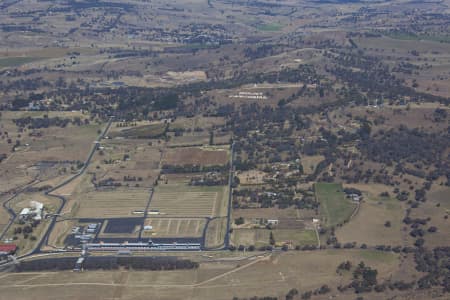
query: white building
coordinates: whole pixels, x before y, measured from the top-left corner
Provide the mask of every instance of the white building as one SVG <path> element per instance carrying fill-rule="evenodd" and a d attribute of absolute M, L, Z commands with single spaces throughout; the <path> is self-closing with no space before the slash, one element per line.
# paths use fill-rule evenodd
<path fill-rule="evenodd" d="M 19 218 L 23 219 L 27 219 L 31 218 L 34 220 L 38 220 L 38 221 L 42 220 L 43 209 L 44 205 L 42 203 L 35 201 L 30 201 L 30 207 L 23 208 L 21 212 L 19 214 Z"/>

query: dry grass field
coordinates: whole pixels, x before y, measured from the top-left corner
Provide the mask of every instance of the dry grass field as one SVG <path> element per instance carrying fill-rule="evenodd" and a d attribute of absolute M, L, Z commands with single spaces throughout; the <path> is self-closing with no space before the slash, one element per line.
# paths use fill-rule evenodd
<path fill-rule="evenodd" d="M 63 175 L 71 173 L 71 168 L 75 166 L 74 162 L 79 161 L 84 161 L 88 153 L 102 126 L 94 123 L 80 126 L 69 125 L 64 128 L 58 127 L 41 128 L 33 130 L 26 128 L 20 133 L 13 121 L 14 119 L 30 117 L 33 118 L 43 118 L 45 114 L 50 118 L 89 118 L 89 115 L 84 115 L 80 112 L 51 112 L 2 112 L 0 119 L 0 131 L 4 134 L 0 142 L 0 153 L 4 153 L 8 156 L 2 163 L 2 170 L 4 170 L 0 175 L 0 190 L 5 190 L 24 185 L 31 182 L 35 179 L 43 181 Z M 13 152 L 11 151 L 16 140 L 20 140 L 20 146 Z M 11 143 L 7 142 L 11 138 Z M 43 165 L 42 162 L 48 162 Z"/>
<path fill-rule="evenodd" d="M 162 164 L 175 165 L 198 165 L 202 166 L 215 165 L 223 165 L 227 163 L 229 159 L 229 152 L 227 149 L 216 147 L 207 147 L 203 148 L 180 148 L 168 149 L 163 153 L 163 157 Z"/>
<path fill-rule="evenodd" d="M 342 227 L 336 230 L 336 235 L 339 241 L 343 243 L 350 242 L 356 242 L 359 244 L 365 243 L 366 245 L 373 246 L 386 244 L 387 245 L 403 245 L 402 220 L 404 216 L 404 212 L 402 207 L 402 203 L 395 199 L 387 198 L 381 198 L 370 196 L 365 198 L 361 204 L 358 213 L 352 218 L 350 222 L 346 224 Z M 390 227 L 386 227 L 385 223 L 390 221 Z"/>
<path fill-rule="evenodd" d="M 97 183 L 102 181 L 111 179 L 115 182 L 124 185 L 134 186 L 137 184 L 142 187 L 151 187 L 158 175 L 159 171 L 159 163 L 161 154 L 158 146 L 150 146 L 145 142 L 141 140 L 132 140 L 128 139 L 120 140 L 113 139 L 111 140 L 103 140 L 101 144 L 101 149 L 95 153 L 92 163 L 88 169 L 90 173 L 94 173 Z M 126 177 L 136 178 L 136 180 L 125 180 Z"/>
<path fill-rule="evenodd" d="M 226 214 L 227 200 L 227 189 L 221 186 L 207 187 L 196 187 L 183 184 L 161 184 L 155 188 L 155 193 L 150 204 L 150 210 L 155 210 L 165 217 L 202 217 L 225 216 Z"/>
<path fill-rule="evenodd" d="M 0 209 L 0 232 L 2 232 L 7 224 L 8 224 L 10 217 L 9 213 L 4 209 Z M 1 203 L 2 203 L 11 197 L 11 195 L 3 195 L 5 196 L 1 196 L 0 199 Z"/>
<path fill-rule="evenodd" d="M 236 173 L 236 176 L 238 176 L 241 185 L 254 185 L 263 184 L 265 179 L 267 175 L 266 173 L 258 170 L 251 170 L 247 171 L 240 171 Z"/>
<path fill-rule="evenodd" d="M 324 160 L 324 156 L 320 155 L 315 155 L 317 156 L 303 156 L 301 159 L 301 163 L 305 174 L 313 174 L 317 166 L 320 162 Z"/>
<path fill-rule="evenodd" d="M 221 218 L 216 218 L 210 221 L 206 230 L 205 243 L 205 247 L 211 249 L 217 248 L 222 246 L 224 242 L 225 235 L 227 226 L 226 227 L 227 218 L 225 217 L 219 217 Z"/>
<path fill-rule="evenodd" d="M 236 228 L 233 231 L 232 240 L 234 245 L 237 246 L 241 245 L 248 246 L 252 245 L 256 247 L 269 246 L 270 244 L 269 242 L 270 232 L 272 232 L 275 241 L 277 245 L 288 244 L 294 246 L 301 245 L 299 246 L 310 245 L 317 245 L 318 241 L 314 230 L 306 229 L 275 229 L 271 230 L 265 229 Z"/>
<path fill-rule="evenodd" d="M 146 231 L 143 232 L 143 237 L 198 237 L 202 236 L 204 228 L 206 224 L 206 219 L 200 218 L 171 218 L 151 217 L 147 218 L 144 225 L 150 225 L 153 227 L 152 230 Z"/>
<path fill-rule="evenodd" d="M 435 226 L 438 230 L 434 233 L 427 233 L 424 238 L 428 247 L 448 247 L 450 244 L 448 229 L 450 225 L 449 214 L 450 216 L 450 188 L 443 186 L 434 186 L 427 197 L 427 201 L 418 207 L 417 209 L 412 211 L 411 216 L 413 218 L 419 217 L 425 215 L 432 216 L 430 220 L 424 228 L 425 231 L 432 226 Z"/>
<path fill-rule="evenodd" d="M 114 217 L 128 217 L 133 216 L 132 212 L 135 210 L 142 210 L 146 207 L 150 194 L 148 189 L 138 188 L 118 188 L 114 189 L 101 191 L 89 191 L 85 193 L 77 195 L 75 201 L 72 213 L 79 218 L 92 218 L 101 217 L 105 218 Z"/>
<path fill-rule="evenodd" d="M 140 123 L 136 122 L 136 126 L 120 127 L 119 123 L 114 123 L 111 128 L 113 129 L 108 132 L 108 136 L 111 138 L 138 138 L 143 139 L 156 138 L 161 137 L 164 133 L 167 125 L 162 122 L 149 122 L 141 121 Z"/>
<path fill-rule="evenodd" d="M 207 130 L 219 125 L 225 125 L 225 118 L 221 117 L 212 117 L 196 116 L 191 118 L 182 117 L 178 117 L 172 122 L 171 122 L 169 127 L 171 130 L 178 129 L 182 129 L 190 131 L 194 131 L 197 128 L 202 128 L 203 130 Z"/>
<path fill-rule="evenodd" d="M 292 252 L 277 254 L 270 257 L 260 257 L 235 261 L 202 262 L 197 270 L 155 271 L 149 272 L 122 270 L 118 272 L 88 271 L 80 273 L 66 272 L 10 273 L 3 274 L 0 283 L 1 296 L 7 299 L 28 299 L 31 292 L 35 300 L 46 299 L 70 300 L 91 297 L 98 299 L 148 299 L 149 295 L 154 299 L 231 299 L 235 296 L 241 297 L 262 296 L 276 296 L 282 298 L 292 288 L 304 291 L 317 288 L 325 283 L 331 287 L 333 296 L 337 285 L 350 282 L 351 274 L 338 275 L 335 268 L 343 261 L 350 260 L 354 265 L 362 261 L 378 270 L 378 276 L 380 280 L 398 276 L 397 271 L 397 255 L 390 253 L 354 250 L 328 250 L 317 252 Z M 370 299 L 385 299 L 387 294 L 369 294 Z M 335 299 L 353 299 L 355 294 L 341 294 Z M 319 296 L 313 299 L 328 299 L 330 293 L 324 297 Z M 47 292 L 50 287 L 52 291 L 51 295 Z M 307 271 L 314 269 L 314 273 Z"/>
<path fill-rule="evenodd" d="M 71 229 L 77 224 L 77 220 L 67 220 L 61 221 L 56 222 L 54 227 L 49 236 L 48 245 L 52 247 L 64 247 L 65 245 L 64 241 L 67 236 L 71 233 Z"/>

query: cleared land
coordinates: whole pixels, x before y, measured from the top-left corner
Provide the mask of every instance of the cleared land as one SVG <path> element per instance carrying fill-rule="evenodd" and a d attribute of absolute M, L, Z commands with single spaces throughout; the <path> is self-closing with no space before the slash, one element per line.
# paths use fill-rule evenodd
<path fill-rule="evenodd" d="M 91 116 L 78 112 L 57 112 L 53 111 L 43 112 L 34 112 L 10 111 L 1 113 L 0 122 L 0 127 L 3 134 L 0 144 L 0 154 L 6 154 L 7 158 L 2 161 L 2 171 L 0 175 L 0 191 L 8 190 L 31 182 L 36 179 L 43 181 L 57 177 L 69 175 L 78 169 L 77 163 L 85 160 L 88 153 L 102 126 L 94 123 L 79 126 L 68 125 L 63 128 L 58 126 L 51 126 L 47 128 L 31 129 L 26 126 L 22 131 L 14 124 L 14 119 L 35 118 L 43 118 L 46 114 L 49 119 L 56 118 L 73 120 L 74 118 L 87 119 Z M 16 140 L 20 139 L 20 145 L 12 151 L 13 147 L 8 141 L 9 139 Z M 7 131 L 8 138 L 4 137 Z"/>
<path fill-rule="evenodd" d="M 302 230 L 280 229 L 269 230 L 267 229 L 251 229 L 244 228 L 240 229 L 233 229 L 233 244 L 237 246 L 241 245 L 248 246 L 253 245 L 257 247 L 270 245 L 269 241 L 270 235 L 271 231 L 277 244 L 289 244 L 293 246 L 300 245 L 317 245 L 317 240 L 315 232 L 312 230 Z"/>
<path fill-rule="evenodd" d="M 197 270 L 158 271 L 146 272 L 123 270 L 118 272 L 88 271 L 82 273 L 64 272 L 18 273 L 9 273 L 4 275 L 0 284 L 1 295 L 7 299 L 29 299 L 31 292 L 34 299 L 79 299 L 85 297 L 100 299 L 148 299 L 150 294 L 162 299 L 231 299 L 235 296 L 241 297 L 262 296 L 276 296 L 283 299 L 287 292 L 294 287 L 302 291 L 318 288 L 326 282 L 334 291 L 337 285 L 351 282 L 351 273 L 340 275 L 336 273 L 336 268 L 341 262 L 349 260 L 355 265 L 362 261 L 368 265 L 377 269 L 379 281 L 396 275 L 398 256 L 391 253 L 354 250 L 329 250 L 317 252 L 292 252 L 284 253 L 265 258 L 256 258 L 239 261 L 203 262 Z M 381 294 L 369 294 L 370 299 L 385 299 L 387 295 Z M 355 294 L 343 294 L 337 299 L 353 299 Z M 48 292 L 50 287 L 52 291 L 53 298 Z M 314 272 L 301 271 L 314 269 Z"/>
<path fill-rule="evenodd" d="M 228 153 L 229 151 L 222 148 L 197 148 L 193 147 L 191 148 L 182 148 L 168 149 L 163 155 L 163 164 L 174 165 L 199 165 L 203 166 L 214 165 L 225 165 L 228 161 Z"/>
<path fill-rule="evenodd" d="M 338 225 L 343 223 L 349 219 L 353 212 L 356 206 L 356 204 L 347 199 L 342 189 L 342 185 L 333 183 L 317 183 L 314 185 L 316 196 L 321 205 L 320 208 L 323 216 L 324 224 L 329 227 Z"/>
<path fill-rule="evenodd" d="M 184 185 L 169 184 L 167 185 L 161 185 L 155 188 L 155 193 L 150 205 L 150 210 L 154 210 L 167 217 L 175 216 L 178 217 L 205 217 L 222 216 L 226 215 L 226 188 L 221 186 L 207 187 L 196 187 Z"/>
<path fill-rule="evenodd" d="M 165 132 L 167 125 L 163 123 L 156 123 L 145 125 L 141 125 L 132 127 L 128 127 L 124 128 L 118 127 L 117 122 L 112 129 L 108 134 L 112 138 L 118 137 L 129 138 L 137 138 L 144 139 L 161 137 Z"/>
<path fill-rule="evenodd" d="M 0 58 L 0 68 L 9 67 L 20 66 L 20 65 L 35 61 L 42 59 L 43 58 L 37 57 L 4 57 Z"/>
<path fill-rule="evenodd" d="M 301 163 L 305 174 L 313 174 L 317 166 L 320 162 L 324 160 L 324 156 L 320 155 L 316 155 L 314 156 L 303 156 L 301 159 Z"/>
<path fill-rule="evenodd" d="M 359 244 L 364 243 L 372 246 L 384 244 L 391 245 L 402 245 L 402 226 L 403 212 L 401 204 L 398 200 L 387 198 L 369 198 L 364 200 L 361 204 L 357 215 L 353 217 L 351 221 L 336 231 L 336 236 L 340 242 L 356 242 Z M 389 222 L 389 226 L 385 226 L 386 222 Z"/>
<path fill-rule="evenodd" d="M 217 218 L 210 221 L 206 230 L 205 245 L 208 248 L 215 248 L 219 247 L 223 245 L 226 231 L 226 224 L 227 220 L 226 216 L 221 218 Z"/>
<path fill-rule="evenodd" d="M 152 230 L 144 231 L 143 236 L 146 237 L 198 237 L 202 236 L 204 227 L 206 223 L 206 219 L 198 218 L 175 218 L 177 219 L 169 218 L 149 218 L 145 220 L 145 225 L 149 225 L 153 227 Z"/>
<path fill-rule="evenodd" d="M 91 191 L 80 195 L 77 199 L 77 204 L 76 217 L 81 218 L 91 218 L 102 217 L 106 218 L 111 217 L 118 217 L 133 216 L 132 212 L 136 210 L 144 210 L 149 198 L 149 193 L 148 189 L 140 189 L 136 188 L 124 189 L 118 189 L 114 189 L 102 191 Z"/>
<path fill-rule="evenodd" d="M 111 139 L 107 140 L 103 140 L 101 144 L 101 150 L 97 151 L 93 158 L 92 164 L 89 168 L 89 172 L 95 173 L 96 182 L 99 184 L 102 182 L 108 181 L 121 184 L 123 186 L 129 185 L 130 186 L 151 187 L 158 175 L 159 171 L 159 162 L 161 155 L 157 147 L 150 146 L 145 142 L 141 140 L 121 139 Z"/>

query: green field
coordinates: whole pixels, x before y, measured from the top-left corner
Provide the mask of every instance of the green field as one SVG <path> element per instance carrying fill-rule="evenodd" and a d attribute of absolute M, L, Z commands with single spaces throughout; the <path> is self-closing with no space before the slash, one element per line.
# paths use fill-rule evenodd
<path fill-rule="evenodd" d="M 21 65 L 27 63 L 39 60 L 42 59 L 39 57 L 2 57 L 4 58 L 0 58 L 0 68 L 7 67 L 12 67 Z"/>
<path fill-rule="evenodd" d="M 365 260 L 389 263 L 393 263 L 398 259 L 399 255 L 391 252 L 386 252 L 374 250 L 368 250 L 366 251 L 360 251 L 359 255 Z"/>
<path fill-rule="evenodd" d="M 342 185 L 334 183 L 316 183 L 314 186 L 316 197 L 320 203 L 322 217 L 327 227 L 335 226 L 344 222 L 350 217 L 354 210 L 357 204 L 352 203 L 350 200 L 346 199 L 345 194 L 342 189 Z"/>
<path fill-rule="evenodd" d="M 260 24 L 256 25 L 256 28 L 261 31 L 280 31 L 283 27 L 283 25 L 278 24 L 274 23 L 271 23 L 267 24 Z"/>

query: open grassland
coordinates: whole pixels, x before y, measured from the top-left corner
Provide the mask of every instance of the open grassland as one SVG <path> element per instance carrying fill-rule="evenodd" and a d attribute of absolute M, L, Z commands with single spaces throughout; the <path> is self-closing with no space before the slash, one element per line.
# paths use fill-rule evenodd
<path fill-rule="evenodd" d="M 350 242 L 356 242 L 360 244 L 364 243 L 373 246 L 385 244 L 388 245 L 402 245 L 402 221 L 404 214 L 401 203 L 397 199 L 369 197 L 364 200 L 361 204 L 358 213 L 353 217 L 351 221 L 336 231 L 336 235 L 339 241 L 343 243 Z M 390 227 L 385 226 L 386 222 L 390 222 Z"/>
<path fill-rule="evenodd" d="M 140 125 L 132 127 L 122 128 L 118 127 L 113 127 L 114 129 L 107 134 L 112 138 L 118 137 L 127 138 L 138 138 L 142 139 L 157 138 L 162 136 L 166 132 L 167 125 L 163 123 L 155 123 L 151 124 L 145 125 Z M 116 125 L 112 125 L 117 126 L 117 122 Z"/>
<path fill-rule="evenodd" d="M 257 170 L 250 170 L 248 171 L 241 171 L 236 173 L 236 175 L 239 179 L 240 185 L 253 185 L 264 184 L 264 180 L 268 174 L 264 172 Z"/>
<path fill-rule="evenodd" d="M 50 220 L 43 218 L 41 221 L 33 230 L 27 237 L 23 233 L 24 224 L 20 224 L 19 218 L 16 218 L 14 223 L 9 228 L 4 237 L 7 239 L 16 237 L 14 243 L 16 243 L 19 249 L 19 253 L 22 255 L 30 251 L 35 247 L 37 242 L 45 232 L 50 224 Z M 61 204 L 61 201 L 55 197 L 46 196 L 41 193 L 20 193 L 9 202 L 10 207 L 16 212 L 17 216 L 23 208 L 30 207 L 30 201 L 34 200 L 44 204 L 44 214 L 49 213 L 55 213 Z M 1 209 L 5 214 L 5 220 L 4 218 L 5 226 L 9 219 L 9 215 L 6 214 L 6 210 Z M 15 232 L 19 227 L 23 231 L 17 234 Z M 0 231 L 4 229 L 0 227 Z"/>
<path fill-rule="evenodd" d="M 225 216 L 227 204 L 226 197 L 227 195 L 226 188 L 221 186 L 207 187 L 195 187 L 182 184 L 170 184 L 166 185 L 161 185 L 156 187 L 155 192 L 150 205 L 150 210 L 155 210 L 165 217 L 202 217 Z"/>
<path fill-rule="evenodd" d="M 46 299 L 62 300 L 89 297 L 97 299 L 148 299 L 149 295 L 157 299 L 231 299 L 235 296 L 241 297 L 262 296 L 277 296 L 281 300 L 292 287 L 302 291 L 318 288 L 325 283 L 335 290 L 337 285 L 351 282 L 351 273 L 340 275 L 336 273 L 336 268 L 341 262 L 349 260 L 355 265 L 362 261 L 367 265 L 377 269 L 379 281 L 387 278 L 396 273 L 398 256 L 391 253 L 354 250 L 330 250 L 317 252 L 290 252 L 264 257 L 234 261 L 203 262 L 198 269 L 192 270 L 158 271 L 149 272 L 124 270 L 111 272 L 99 271 L 88 271 L 80 273 L 67 272 L 8 273 L 3 275 L 0 284 L 1 295 L 7 299 L 29 299 L 31 292 L 35 300 Z M 336 299 L 353 299 L 355 294 L 342 294 Z M 374 294 L 370 299 L 386 299 L 386 294 L 378 295 Z M 51 296 L 48 289 L 52 291 Z"/>
<path fill-rule="evenodd" d="M 320 207 L 322 215 L 324 220 L 324 224 L 329 227 L 338 225 L 343 223 L 349 219 L 355 209 L 356 205 L 346 198 L 344 193 L 342 190 L 342 185 L 333 183 L 316 183 L 314 186 L 317 200 L 319 201 L 321 205 Z"/>
<path fill-rule="evenodd" d="M 313 174 L 317 166 L 320 162 L 324 160 L 324 156 L 320 155 L 316 155 L 314 156 L 303 156 L 301 159 L 301 163 L 305 174 Z"/>
<path fill-rule="evenodd" d="M 14 67 L 22 65 L 27 63 L 36 61 L 42 59 L 41 57 L 0 57 L 0 68 L 10 67 Z"/>
<path fill-rule="evenodd" d="M 226 226 L 227 221 L 227 217 L 223 217 L 219 218 L 216 218 L 210 221 L 206 230 L 205 243 L 205 247 L 211 249 L 220 247 L 223 245 L 226 232 L 227 224 Z"/>
<path fill-rule="evenodd" d="M 169 218 L 151 217 L 146 219 L 145 225 L 149 225 L 153 227 L 152 230 L 142 232 L 144 237 L 198 237 L 202 236 L 205 224 L 206 224 L 206 219 L 200 218 Z"/>
<path fill-rule="evenodd" d="M 218 125 L 225 125 L 225 118 L 221 117 L 212 117 L 196 116 L 191 118 L 183 117 L 179 117 L 170 124 L 169 128 L 170 130 L 183 129 L 189 131 L 193 131 L 197 128 L 202 128 L 203 130 L 211 128 Z"/>
<path fill-rule="evenodd" d="M 88 170 L 95 175 L 97 183 L 106 180 L 112 180 L 116 183 L 123 185 L 135 186 L 136 184 L 142 187 L 151 187 L 158 175 L 159 171 L 159 162 L 161 155 L 157 147 L 151 146 L 141 140 L 121 139 L 123 140 L 110 139 L 108 140 L 103 140 L 101 144 L 101 150 L 97 151 L 92 160 L 91 165 Z M 126 178 L 131 178 L 131 180 L 126 180 Z"/>
<path fill-rule="evenodd" d="M 56 222 L 49 236 L 48 245 L 52 246 L 53 247 L 64 247 L 64 242 L 66 237 L 71 233 L 71 229 L 77 224 L 77 220 L 66 220 L 62 221 L 62 220 Z"/>
<path fill-rule="evenodd" d="M 10 217 L 9 213 L 2 207 L 0 209 L 0 232 L 2 232 L 5 228 L 9 221 Z M 10 196 L 11 195 L 8 195 L 0 197 L 0 203 L 2 203 L 7 200 Z"/>
<path fill-rule="evenodd" d="M 227 163 L 229 158 L 229 151 L 223 148 L 211 147 L 199 148 L 193 147 L 191 148 L 180 148 L 168 149 L 163 155 L 163 160 L 162 164 L 175 165 L 197 165 L 201 166 L 216 165 L 223 165 Z"/>
<path fill-rule="evenodd" d="M 252 245 L 256 247 L 266 246 L 270 245 L 270 232 L 272 232 L 275 242 L 277 245 L 288 244 L 294 246 L 301 245 L 299 246 L 308 245 L 317 245 L 317 239 L 314 230 L 310 230 L 288 229 L 275 229 L 271 230 L 265 229 L 238 228 L 233 230 L 232 239 L 234 245 L 237 246 L 241 245 L 248 246 Z"/>
<path fill-rule="evenodd" d="M 416 209 L 412 210 L 410 217 L 413 218 L 420 218 L 423 216 L 432 216 L 430 220 L 422 229 L 426 230 L 432 226 L 436 227 L 437 231 L 433 233 L 426 233 L 424 238 L 426 242 L 426 246 L 431 248 L 432 247 L 450 246 L 450 242 L 448 230 L 450 223 L 450 188 L 443 186 L 434 186 L 427 196 L 427 201 L 423 203 Z"/>
<path fill-rule="evenodd" d="M 19 227 L 23 228 L 24 226 L 17 223 L 13 224 L 6 233 L 5 238 L 7 239 L 12 238 L 15 236 L 18 238 L 13 242 L 18 246 L 17 255 L 24 255 L 28 253 L 34 249 L 37 245 L 37 243 L 42 237 L 48 229 L 51 222 L 49 219 L 43 219 L 35 228 L 34 226 L 32 233 L 31 232 L 26 239 L 24 234 L 14 234 L 14 230 Z"/>
<path fill-rule="evenodd" d="M 247 229 L 243 228 L 241 229 L 233 229 L 232 238 L 232 243 L 237 246 L 241 245 L 248 246 L 253 245 L 257 247 L 269 245 L 270 231 L 265 229 Z"/>
<path fill-rule="evenodd" d="M 59 199 L 55 197 L 46 196 L 42 193 L 20 193 L 14 198 L 10 201 L 10 206 L 16 213 L 20 213 L 21 210 L 26 207 L 30 207 L 30 201 L 37 201 L 44 204 L 44 208 L 45 212 L 49 213 L 53 213 L 57 210 L 61 203 Z"/>
<path fill-rule="evenodd" d="M 76 217 L 81 218 L 89 218 L 102 217 L 106 218 L 111 217 L 118 217 L 133 216 L 132 212 L 136 210 L 144 210 L 149 198 L 149 193 L 148 189 L 141 189 L 137 188 L 123 189 L 118 189 L 114 189 L 102 191 L 91 191 L 78 195 L 76 202 L 77 206 L 76 213 Z"/>
<path fill-rule="evenodd" d="M 14 123 L 13 119 L 26 118 L 43 118 L 45 114 L 50 118 L 89 118 L 89 115 L 84 115 L 80 112 L 25 112 L 19 111 L 9 112 L 10 111 L 1 113 L 0 120 L 0 130 L 3 135 L 0 141 L 0 153 L 6 154 L 7 158 L 2 161 L 2 172 L 0 174 L 0 190 L 6 190 L 27 184 L 36 179 L 43 181 L 64 175 L 70 174 L 77 161 L 84 161 L 93 142 L 98 135 L 97 131 L 102 127 L 100 125 L 92 123 L 88 125 L 83 125 L 79 126 L 69 125 L 64 128 L 58 127 L 54 127 L 34 129 L 30 129 L 26 127 L 21 131 Z M 12 142 L 20 139 L 20 144 L 13 152 Z"/>

